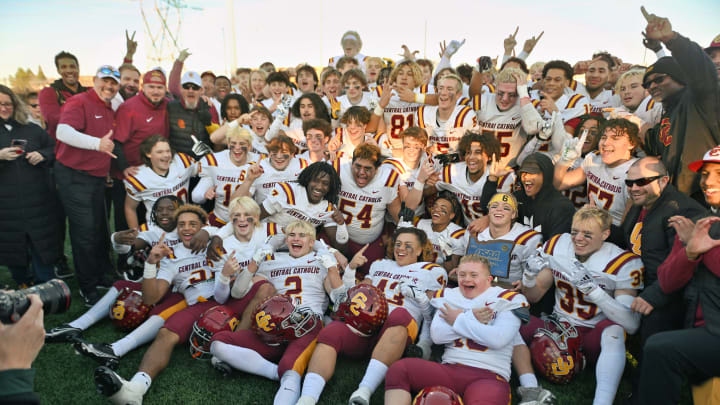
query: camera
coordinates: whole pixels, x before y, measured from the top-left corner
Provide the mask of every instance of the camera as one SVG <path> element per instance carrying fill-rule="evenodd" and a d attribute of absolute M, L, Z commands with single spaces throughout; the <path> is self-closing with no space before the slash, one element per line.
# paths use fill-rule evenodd
<path fill-rule="evenodd" d="M 69 288 L 64 281 L 58 279 L 54 279 L 44 283 L 22 290 L 10 292 L 0 292 L 0 322 L 5 323 L 14 323 L 18 321 L 30 306 L 30 301 L 28 295 L 34 294 L 38 295 L 43 304 L 43 309 L 45 314 L 50 314 L 63 313 L 70 307 L 71 299 L 71 293 Z"/>
<path fill-rule="evenodd" d="M 441 165 L 446 166 L 447 166 L 452 163 L 460 162 L 460 157 L 458 153 L 448 153 L 444 154 L 439 154 L 434 157 L 434 159 L 438 161 Z"/>

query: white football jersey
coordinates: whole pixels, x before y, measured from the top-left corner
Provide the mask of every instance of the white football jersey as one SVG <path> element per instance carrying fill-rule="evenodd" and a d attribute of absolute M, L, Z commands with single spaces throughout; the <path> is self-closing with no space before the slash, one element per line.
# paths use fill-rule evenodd
<path fill-rule="evenodd" d="M 339 195 L 338 207 L 345 217 L 350 240 L 360 244 L 370 243 L 376 240 L 381 235 L 384 225 L 384 220 L 388 205 L 394 201 L 398 194 L 399 173 L 388 165 L 380 165 L 373 179 L 365 186 L 361 188 L 357 186 L 351 172 L 351 162 L 341 163 L 339 159 L 332 164 L 340 177 L 342 186 Z"/>
<path fill-rule="evenodd" d="M 563 94 L 559 99 L 555 101 L 555 104 L 558 109 L 563 121 L 564 122 L 591 112 L 591 107 L 590 102 L 587 97 L 586 97 L 581 94 Z M 546 111 L 542 114 L 544 119 L 549 119 L 553 116 L 550 112 Z M 540 101 L 539 99 L 533 99 L 532 102 L 535 107 L 540 111 L 539 105 Z"/>
<path fill-rule="evenodd" d="M 624 163 L 612 168 L 603 163 L 599 152 L 591 152 L 586 155 L 581 167 L 585 173 L 587 178 L 587 189 L 588 199 L 594 202 L 597 207 L 600 207 L 608 211 L 612 217 L 614 225 L 620 225 L 624 216 L 629 194 L 626 186 L 624 182 L 627 176 L 627 172 L 629 168 L 637 159 L 633 158 Z"/>
<path fill-rule="evenodd" d="M 603 109 L 612 108 L 616 108 L 622 105 L 621 102 L 620 97 L 611 90 L 604 90 L 598 94 L 595 98 L 591 98 L 585 87 L 580 91 L 576 92 L 586 97 L 591 107 L 591 112 L 594 113 L 601 114 L 606 118 L 610 115 L 610 111 L 603 111 Z"/>
<path fill-rule="evenodd" d="M 327 275 L 327 270 L 320 262 L 315 251 L 299 258 L 295 258 L 286 253 L 275 253 L 272 258 L 263 262 L 255 275 L 266 278 L 275 288 L 277 294 L 288 295 L 296 306 L 308 307 L 315 313 L 322 316 L 327 308 L 329 300 L 324 287 L 324 282 Z"/>
<path fill-rule="evenodd" d="M 654 101 L 651 96 L 646 96 L 634 111 L 629 111 L 626 107 L 622 106 L 617 107 L 616 112 L 624 112 L 631 113 L 650 125 L 654 126 L 660 122 L 662 115 L 663 108 L 661 103 Z"/>
<path fill-rule="evenodd" d="M 264 246 L 269 237 L 282 233 L 279 226 L 274 223 L 262 223 L 255 228 L 249 242 L 244 242 L 240 241 L 233 235 L 227 236 L 223 238 L 223 249 L 226 254 L 214 266 L 221 272 L 222 268 L 230 253 L 235 252 L 234 256 L 242 270 L 246 269 L 250 262 L 256 250 Z"/>
<path fill-rule="evenodd" d="M 412 315 L 419 327 L 423 319 L 422 310 L 413 299 L 406 299 L 400 292 L 395 289 L 400 281 L 416 287 L 422 291 L 436 291 L 441 289 L 447 284 L 447 273 L 442 267 L 436 264 L 427 262 L 419 262 L 405 266 L 399 266 L 394 260 L 384 259 L 372 263 L 367 276 L 371 280 L 373 285 L 384 292 L 388 303 L 388 315 L 397 307 L 403 307 Z"/>
<path fill-rule="evenodd" d="M 465 162 L 457 162 L 444 167 L 441 174 L 441 179 L 436 184 L 436 188 L 441 191 L 448 190 L 457 196 L 463 208 L 466 226 L 475 219 L 479 218 L 486 209 L 488 208 L 480 205 L 482 190 L 488 177 L 488 170 L 486 169 L 481 178 L 477 181 L 473 183 L 469 180 L 467 173 L 467 166 Z M 499 179 L 496 191 L 510 193 L 516 177 L 513 172 Z"/>
<path fill-rule="evenodd" d="M 222 270 L 214 267 L 213 263 L 208 260 L 204 251 L 199 254 L 195 254 L 189 249 L 182 244 L 177 244 L 175 247 L 171 248 L 172 252 L 170 256 L 161 260 L 159 269 L 156 278 L 168 281 L 175 290 L 183 295 L 188 305 L 193 305 L 198 302 L 204 300 L 209 300 L 214 295 L 214 272 Z"/>
<path fill-rule="evenodd" d="M 433 246 L 434 256 L 433 262 L 437 264 L 441 264 L 450 259 L 443 251 L 439 243 L 440 238 L 448 240 L 452 251 L 452 255 L 456 255 L 463 256 L 467 249 L 469 233 L 463 228 L 452 222 L 443 230 L 439 232 L 435 232 L 432 227 L 432 219 L 420 219 L 416 224 L 417 228 L 425 232 Z"/>
<path fill-rule="evenodd" d="M 135 201 L 141 202 L 145 205 L 146 211 L 146 222 L 150 222 L 150 216 L 154 202 L 162 196 L 171 195 L 175 195 L 186 203 L 188 202 L 189 184 L 190 178 L 197 175 L 198 169 L 193 158 L 183 153 L 177 153 L 174 157 L 169 166 L 169 170 L 166 176 L 162 176 L 153 171 L 149 166 L 143 165 L 135 176 L 128 176 L 124 181 L 126 191 L 128 196 Z"/>
<path fill-rule="evenodd" d="M 342 159 L 344 162 L 352 160 L 355 148 L 362 143 L 367 141 L 374 142 L 374 135 L 371 133 L 366 133 L 364 139 L 357 144 L 353 144 L 351 140 L 346 128 L 342 127 L 339 127 L 334 130 L 334 139 L 338 139 L 341 145 L 336 152 L 338 158 Z"/>
<path fill-rule="evenodd" d="M 278 135 L 280 131 L 283 131 L 287 136 L 291 138 L 294 144 L 302 151 L 307 150 L 307 143 L 305 135 L 302 128 L 303 123 L 302 119 L 295 117 L 291 115 L 287 115 L 284 119 L 276 119 L 271 125 L 266 136 L 271 139 Z"/>
<path fill-rule="evenodd" d="M 418 125 L 417 111 L 423 104 L 402 101 L 393 90 L 393 94 L 388 105 L 384 109 L 383 119 L 385 124 L 385 132 L 387 132 L 389 141 L 393 149 L 398 149 L 402 148 L 402 142 L 400 133 L 409 127 Z M 379 100 L 384 90 L 382 86 L 378 86 L 375 91 L 376 96 Z"/>
<path fill-rule="evenodd" d="M 390 158 L 383 161 L 383 165 L 389 165 L 399 173 L 400 179 L 398 186 L 405 186 L 411 191 L 415 183 L 421 167 L 425 162 L 427 158 L 427 155 L 423 155 L 417 168 L 413 169 L 407 166 L 402 159 Z M 425 208 L 424 197 L 418 206 L 415 210 L 415 216 L 424 216 Z M 394 222 L 388 215 L 388 219 Z"/>
<path fill-rule="evenodd" d="M 589 202 L 587 194 L 587 181 L 586 183 L 560 192 L 567 197 L 573 204 L 576 209 L 582 208 L 586 204 Z M 573 170 L 581 166 L 584 161 L 584 157 L 579 157 L 566 169 L 569 171 Z"/>
<path fill-rule="evenodd" d="M 289 101 L 287 103 L 292 106 L 295 103 L 296 97 L 295 95 L 290 93 L 295 93 L 290 86 L 289 88 L 288 86 L 288 94 L 282 97 L 289 97 Z M 274 100 L 272 98 L 272 97 L 260 101 L 260 102 L 265 108 L 270 109 L 270 107 L 274 104 Z M 277 118 L 279 114 L 279 109 L 274 110 L 272 113 L 273 118 Z"/>
<path fill-rule="evenodd" d="M 455 332 L 458 336 L 454 341 L 446 343 L 441 363 L 452 364 L 461 364 L 491 371 L 509 380 L 511 372 L 511 362 L 513 350 L 513 344 L 508 344 L 498 349 L 489 348 Z M 496 313 L 514 310 L 519 308 L 528 307 L 527 301 L 522 294 L 498 287 L 491 287 L 473 299 L 464 298 L 459 288 L 443 289 L 437 292 L 431 301 L 431 305 L 437 309 L 444 308 L 446 304 L 465 311 L 470 311 L 475 308 L 488 307 L 492 308 Z M 440 317 L 440 311 L 436 311 L 433 320 L 433 329 L 436 322 L 441 323 L 448 329 L 453 329 L 445 320 Z"/>
<path fill-rule="evenodd" d="M 497 106 L 496 97 L 495 93 L 484 93 L 481 97 L 475 96 L 473 99 L 473 108 L 476 113 L 477 124 L 483 133 L 490 133 L 494 134 L 501 146 L 500 164 L 507 166 L 520 153 L 527 139 L 527 135 L 522 126 L 521 107 L 518 102 L 512 107 L 505 111 L 500 111 Z"/>
<path fill-rule="evenodd" d="M 464 135 L 466 130 L 472 128 L 476 123 L 476 118 L 470 106 L 456 105 L 450 116 L 446 121 L 442 122 L 438 120 L 438 107 L 423 105 L 418 110 L 418 126 L 427 130 L 429 138 L 428 141 L 428 146 L 435 146 L 437 153 L 456 153 L 460 138 Z"/>
<path fill-rule="evenodd" d="M 532 229 L 528 226 L 518 223 L 514 223 L 509 232 L 506 234 L 496 238 L 492 237 L 489 227 L 477 235 L 477 242 L 490 242 L 495 241 L 512 243 L 513 247 L 510 253 L 509 272 L 507 278 L 498 278 L 499 281 L 510 283 L 520 280 L 522 277 L 523 269 L 522 264 L 531 256 L 537 255 L 537 249 L 542 246 L 542 234 Z"/>
<path fill-rule="evenodd" d="M 578 291 L 568 280 L 574 265 L 573 261 L 576 257 L 573 243 L 569 233 L 555 235 L 543 245 L 543 257 L 547 258 L 553 273 L 555 286 L 555 301 L 554 312 L 567 317 L 576 326 L 594 327 L 597 323 L 607 318 L 600 308 L 595 304 L 586 300 L 582 292 Z M 600 249 L 591 255 L 583 264 L 596 282 L 604 291 L 613 296 L 616 289 L 632 289 L 641 290 L 643 286 L 643 276 L 644 268 L 640 257 L 631 252 L 623 250 L 612 243 L 605 242 Z"/>
<path fill-rule="evenodd" d="M 261 204 L 270 194 L 278 182 L 296 182 L 300 174 L 309 164 L 303 159 L 295 157 L 291 157 L 291 161 L 285 169 L 281 171 L 271 166 L 270 159 L 262 159 L 259 164 L 264 171 L 262 175 L 255 180 L 250 188 L 250 193 L 258 204 Z M 250 165 L 245 165 L 240 170 L 248 170 Z"/>
<path fill-rule="evenodd" d="M 308 199 L 306 188 L 297 183 L 293 183 L 279 182 L 275 187 L 267 198 L 261 203 L 270 216 L 264 219 L 263 221 L 275 222 L 284 228 L 292 222 L 299 220 L 306 221 L 316 226 L 338 226 L 332 218 L 334 207 L 331 203 L 324 199 L 316 204 L 312 204 Z"/>
<path fill-rule="evenodd" d="M 372 92 L 364 91 L 361 99 L 358 103 L 354 104 L 349 100 L 347 95 L 343 95 L 337 98 L 337 100 L 340 104 L 340 111 L 336 119 L 340 119 L 350 107 L 357 106 L 365 107 L 367 109 L 372 112 L 372 111 L 377 105 L 377 99 Z"/>
<path fill-rule="evenodd" d="M 153 224 L 150 225 L 146 224 L 141 224 L 139 228 L 138 238 L 146 242 L 151 247 L 153 247 L 159 243 L 160 239 L 164 236 L 163 242 L 169 247 L 173 247 L 181 243 L 180 239 L 177 233 L 176 229 L 170 232 L 164 230 L 158 226 Z"/>
<path fill-rule="evenodd" d="M 247 169 L 247 165 L 237 166 L 231 161 L 228 150 L 206 155 L 198 162 L 198 169 L 200 178 L 207 178 L 211 179 L 215 187 L 214 212 L 215 216 L 221 221 L 225 223 L 229 222 L 228 209 L 231 195 L 245 179 Z M 252 152 L 247 152 L 247 164 L 254 164 L 261 160 L 261 156 Z"/>

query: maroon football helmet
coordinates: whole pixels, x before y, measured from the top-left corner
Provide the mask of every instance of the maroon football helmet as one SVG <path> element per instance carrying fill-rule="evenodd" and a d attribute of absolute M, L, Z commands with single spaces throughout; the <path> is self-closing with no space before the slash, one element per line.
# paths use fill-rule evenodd
<path fill-rule="evenodd" d="M 151 307 L 143 303 L 141 292 L 125 287 L 119 294 L 115 302 L 110 309 L 109 314 L 113 324 L 118 328 L 122 330 L 129 331 L 135 328 L 147 319 Z"/>
<path fill-rule="evenodd" d="M 223 305 L 219 305 L 206 310 L 194 324 L 192 332 L 189 338 L 191 357 L 198 359 L 206 359 L 210 357 L 210 348 L 211 340 L 214 334 L 223 331 L 234 331 L 239 322 L 231 308 Z"/>
<path fill-rule="evenodd" d="M 575 328 L 568 320 L 554 314 L 542 317 L 546 326 L 537 330 L 530 345 L 530 349 L 534 367 L 548 380 L 557 384 L 567 384 L 582 371 L 585 365 L 585 360 L 582 348 L 582 337 Z"/>
<path fill-rule="evenodd" d="M 373 285 L 365 284 L 359 284 L 347 290 L 347 298 L 338 307 L 335 313 L 332 314 L 333 319 L 339 320 L 347 324 L 353 332 L 361 336 L 370 336 L 382 327 L 388 315 L 388 306 L 386 298 L 383 292 Z"/>
<path fill-rule="evenodd" d="M 412 405 L 463 405 L 462 398 L 452 390 L 444 386 L 431 386 L 423 389 L 415 398 Z"/>
<path fill-rule="evenodd" d="M 253 321 L 252 328 L 265 343 L 272 345 L 283 344 L 301 337 L 308 333 L 321 321 L 320 317 L 309 308 L 305 307 L 296 307 L 292 302 L 291 298 L 285 295 L 276 295 L 267 298 L 261 303 L 257 307 L 253 315 L 254 323 Z"/>

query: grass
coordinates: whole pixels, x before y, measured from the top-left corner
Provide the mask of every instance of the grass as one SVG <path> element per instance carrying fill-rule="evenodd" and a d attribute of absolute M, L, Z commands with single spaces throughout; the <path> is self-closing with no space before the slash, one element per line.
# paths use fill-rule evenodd
<path fill-rule="evenodd" d="M 154 381 L 144 400 L 144 404 L 191 404 L 228 403 L 254 405 L 272 404 L 274 395 L 280 384 L 258 377 L 238 372 L 225 379 L 211 367 L 208 361 L 199 361 L 190 357 L 187 343 L 175 348 L 169 367 Z M 91 404 L 106 403 L 101 395 L 96 392 L 93 380 L 93 372 L 97 365 L 94 361 L 76 354 L 71 344 L 48 344 L 43 347 L 33 366 L 36 370 L 35 389 L 44 404 Z M 350 394 L 355 390 L 364 373 L 368 361 L 358 361 L 340 358 L 337 365 L 336 374 L 327 384 L 319 403 L 328 405 L 346 404 Z M 594 370 L 587 368 L 571 385 L 561 386 L 541 380 L 541 384 L 552 391 L 558 398 L 557 404 L 591 404 L 595 387 Z M 66 313 L 46 316 L 45 322 L 46 329 L 71 321 L 81 315 L 86 310 L 78 293 L 77 283 L 74 278 L 67 281 L 73 292 L 71 309 Z M 83 333 L 84 337 L 91 342 L 111 342 L 123 337 L 123 332 L 116 330 L 108 320 L 100 322 Z M 134 374 L 147 346 L 135 350 L 122 358 L 118 371 L 124 378 L 129 378 Z M 629 363 L 616 397 L 616 404 L 630 392 Z M 0 285 L 15 286 L 6 267 L 0 266 Z M 372 404 L 383 404 L 383 390 L 381 386 L 372 397 Z M 515 393 L 517 379 L 513 378 L 511 382 L 513 394 L 513 405 L 518 399 Z M 692 404 L 689 393 L 683 397 L 681 404 Z M 68 236 L 65 249 L 69 260 L 72 265 Z M 432 357 L 439 359 L 442 350 L 437 347 Z"/>

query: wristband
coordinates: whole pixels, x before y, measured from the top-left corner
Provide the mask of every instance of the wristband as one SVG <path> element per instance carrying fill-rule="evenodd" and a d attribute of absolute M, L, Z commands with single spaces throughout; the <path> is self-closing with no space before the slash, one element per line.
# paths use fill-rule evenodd
<path fill-rule="evenodd" d="M 220 283 L 224 285 L 228 285 L 230 282 L 230 277 L 228 277 L 222 274 L 223 273 L 218 273 L 217 276 L 216 276 Z"/>
<path fill-rule="evenodd" d="M 522 83 L 524 84 L 517 84 L 517 89 L 518 97 L 522 99 L 523 98 L 529 98 L 528 88 L 526 83 Z"/>
<path fill-rule="evenodd" d="M 413 189 L 420 190 L 418 191 L 423 191 L 424 189 L 424 183 L 423 183 L 419 181 L 415 181 L 414 186 L 413 184 Z"/>
<path fill-rule="evenodd" d="M 528 277 L 524 274 L 523 273 L 522 282 L 523 286 L 530 288 L 532 288 L 536 286 L 536 278 L 534 277 Z"/>
<path fill-rule="evenodd" d="M 377 106 L 376 106 L 373 112 L 375 115 L 382 116 L 384 113 L 384 108 L 379 105 Z"/>
<path fill-rule="evenodd" d="M 426 103 L 425 102 L 425 94 L 421 94 L 417 93 L 419 94 L 415 94 L 415 103 L 422 104 Z"/>
<path fill-rule="evenodd" d="M 146 261 L 144 265 L 144 269 L 143 278 L 146 279 L 151 279 L 156 278 L 157 272 L 157 265 L 155 264 L 151 264 Z"/>

